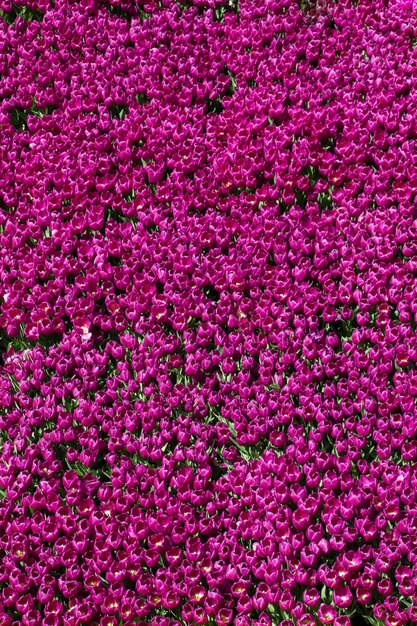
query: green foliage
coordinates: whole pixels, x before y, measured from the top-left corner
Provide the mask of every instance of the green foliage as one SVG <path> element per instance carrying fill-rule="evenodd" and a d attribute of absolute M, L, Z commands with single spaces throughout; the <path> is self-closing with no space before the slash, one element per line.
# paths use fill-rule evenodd
<path fill-rule="evenodd" d="M 18 6 L 13 3 L 11 11 L 5 11 L 0 8 L 0 18 L 9 25 L 14 24 L 15 20 L 20 17 L 27 21 L 37 21 L 42 22 L 44 14 L 38 10 L 33 10 L 28 7 L 24 6 Z"/>
<path fill-rule="evenodd" d="M 52 114 L 56 107 L 57 106 L 51 105 L 42 109 L 37 105 L 36 100 L 32 97 L 32 107 L 25 109 L 17 108 L 13 109 L 10 113 L 11 119 L 12 124 L 16 130 L 27 130 L 27 119 L 29 115 L 34 115 L 40 118 L 41 117 Z"/>

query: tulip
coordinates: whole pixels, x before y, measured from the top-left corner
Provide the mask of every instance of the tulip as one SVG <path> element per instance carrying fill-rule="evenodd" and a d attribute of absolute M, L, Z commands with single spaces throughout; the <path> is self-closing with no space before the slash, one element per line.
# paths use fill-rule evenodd
<path fill-rule="evenodd" d="M 332 624 L 337 616 L 337 612 L 332 606 L 324 604 L 319 605 L 317 613 L 318 617 L 323 624 Z"/>
<path fill-rule="evenodd" d="M 414 501 L 417 450 L 415 416 L 417 342 L 414 335 L 417 311 L 413 277 L 417 269 L 416 223 L 413 204 L 417 189 L 415 142 L 415 19 L 410 1 L 339 2 L 320 9 L 314 3 L 267 0 L 262 2 L 124 3 L 83 1 L 71 8 L 43 0 L 21 8 L 3 0 L 0 45 L 1 101 L 0 300 L 0 531 L 0 620 L 12 625 L 16 610 L 25 624 L 110 626 L 118 622 L 176 626 L 181 622 L 269 626 L 283 610 L 301 625 L 313 623 L 310 607 L 321 622 L 346 626 L 354 595 L 363 613 L 395 626 L 413 619 L 417 534 Z M 321 599 L 323 584 L 333 599 Z"/>
<path fill-rule="evenodd" d="M 348 586 L 341 586 L 333 590 L 332 599 L 335 605 L 341 608 L 347 608 L 351 605 L 353 600 L 353 596 Z"/>

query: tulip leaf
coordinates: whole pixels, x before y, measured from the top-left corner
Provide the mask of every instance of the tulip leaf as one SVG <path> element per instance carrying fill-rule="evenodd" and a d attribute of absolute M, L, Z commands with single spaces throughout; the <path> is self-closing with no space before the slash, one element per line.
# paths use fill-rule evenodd
<path fill-rule="evenodd" d="M 0 17 L 9 25 L 13 24 L 18 17 L 22 18 L 26 21 L 37 21 L 42 22 L 44 15 L 41 11 L 32 9 L 28 7 L 24 6 L 19 6 L 13 3 L 12 9 L 7 11 L 0 9 Z"/>

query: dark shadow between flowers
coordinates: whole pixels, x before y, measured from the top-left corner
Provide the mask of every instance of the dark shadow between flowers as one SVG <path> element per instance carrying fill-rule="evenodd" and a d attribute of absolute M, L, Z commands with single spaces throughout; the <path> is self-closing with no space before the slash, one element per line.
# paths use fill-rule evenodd
<path fill-rule="evenodd" d="M 4 355 L 7 351 L 8 349 L 8 345 L 9 341 L 7 336 L 4 330 L 2 328 L 0 331 L 0 367 L 5 365 L 4 364 Z"/>

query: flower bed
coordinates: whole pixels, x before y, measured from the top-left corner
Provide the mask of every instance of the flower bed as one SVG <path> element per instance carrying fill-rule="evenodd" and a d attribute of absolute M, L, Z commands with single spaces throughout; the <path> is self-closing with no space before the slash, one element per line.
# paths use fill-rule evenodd
<path fill-rule="evenodd" d="M 295 0 L 30 0 L 0 1 L 0 626 L 107 626 L 208 624 L 246 626 L 348 626 L 360 614 L 372 624 L 399 626 L 417 622 L 417 290 L 417 22 L 410 2 L 379 0 L 299 2 Z"/>

